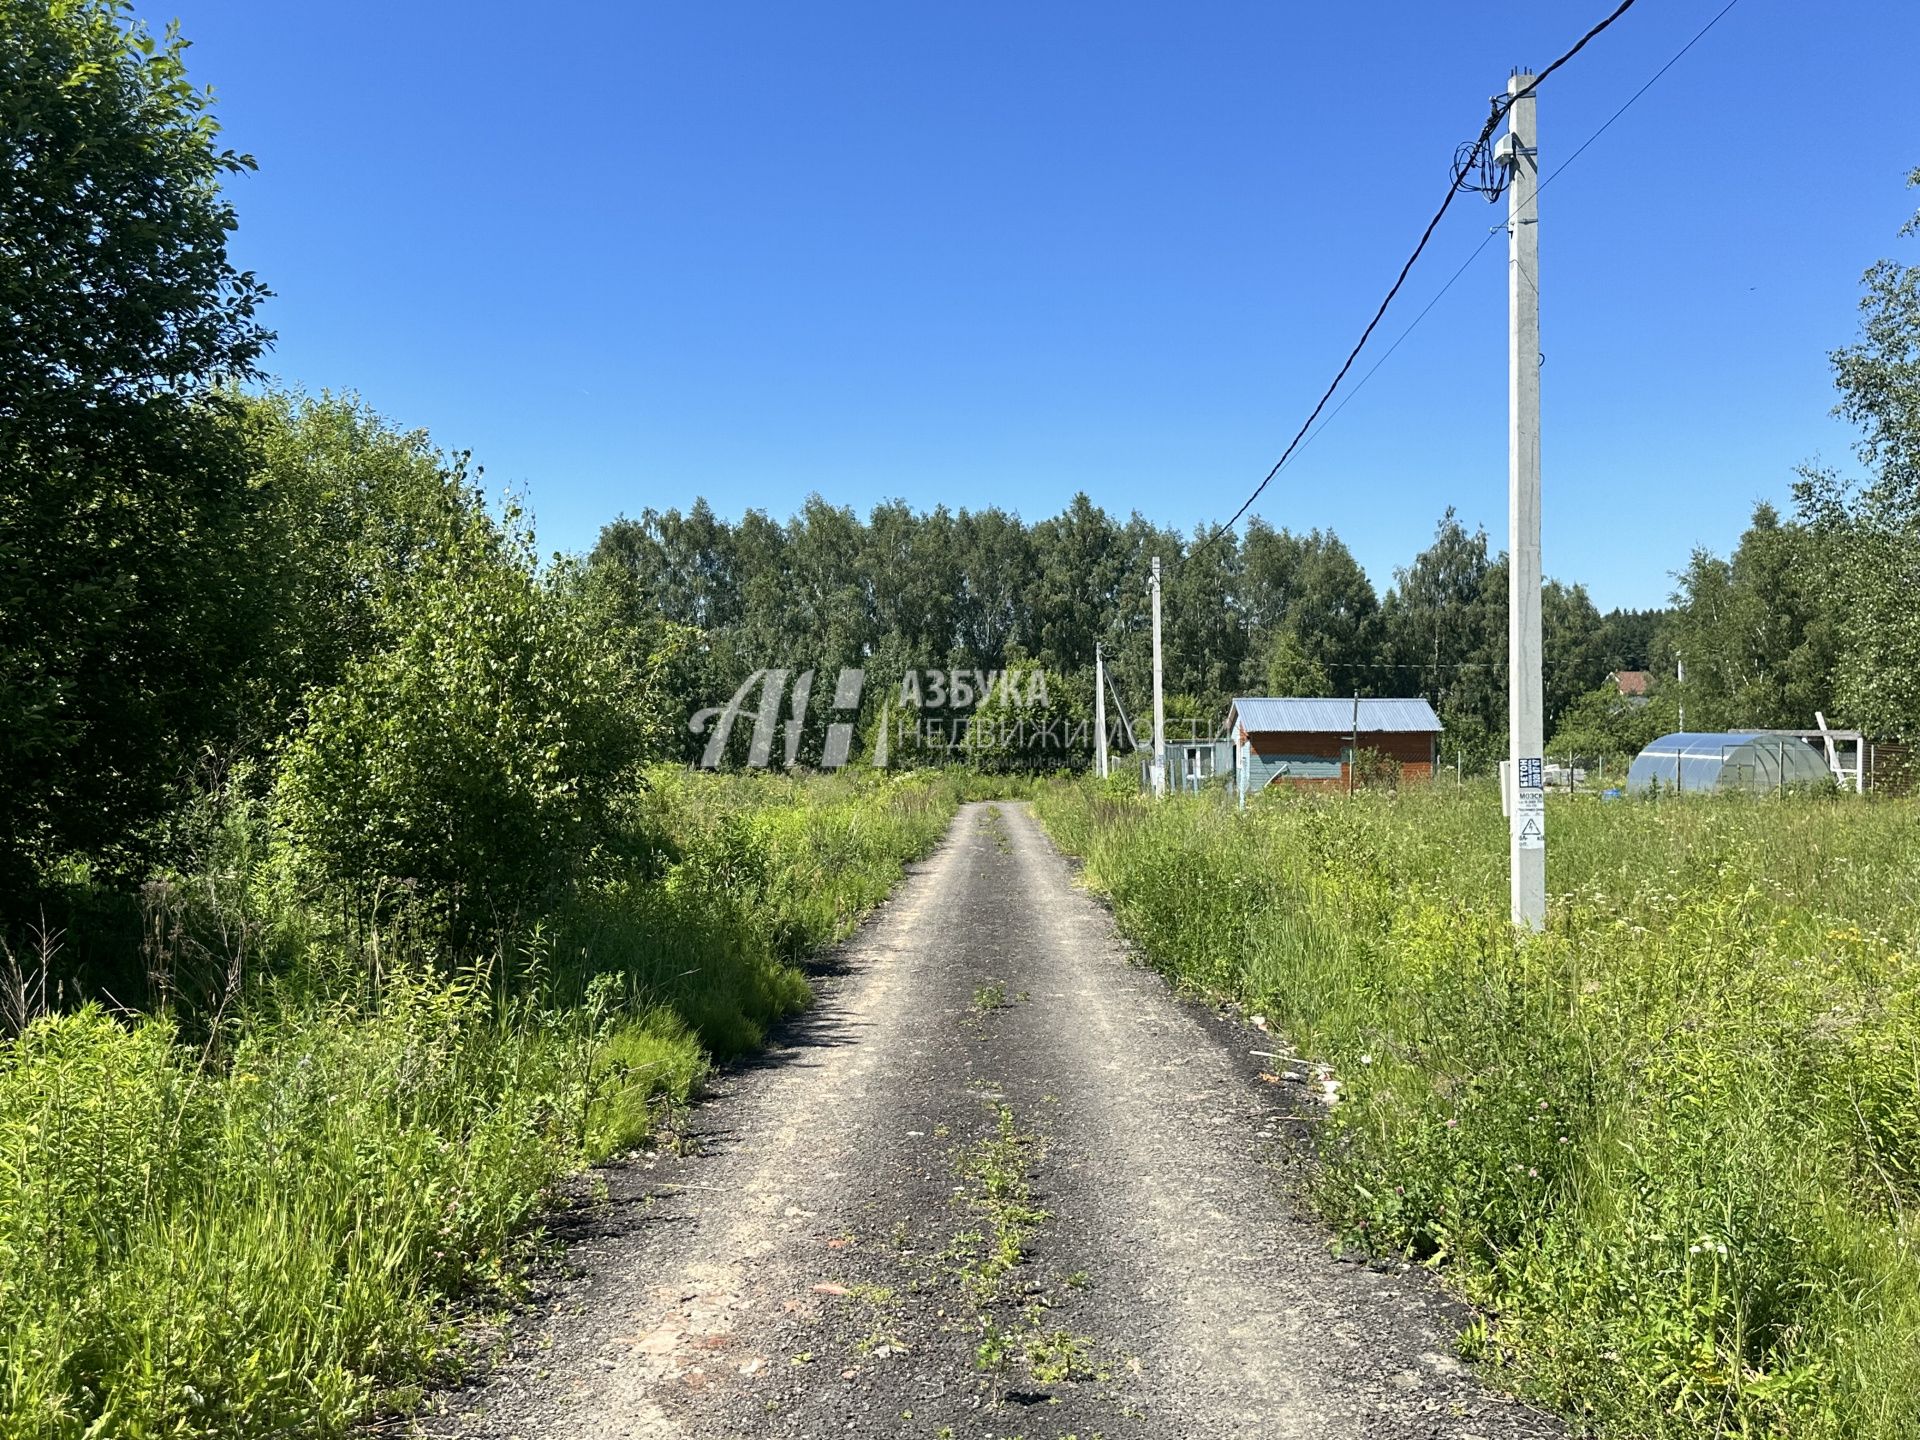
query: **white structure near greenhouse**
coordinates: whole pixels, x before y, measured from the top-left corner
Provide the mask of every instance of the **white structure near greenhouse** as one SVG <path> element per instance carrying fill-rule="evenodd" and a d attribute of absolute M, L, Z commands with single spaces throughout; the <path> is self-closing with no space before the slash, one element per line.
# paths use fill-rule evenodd
<path fill-rule="evenodd" d="M 1668 792 L 1689 793 L 1720 792 L 1770 793 L 1832 783 L 1835 774 L 1821 755 L 1800 735 L 1765 732 L 1679 732 L 1660 737 L 1645 748 L 1631 764 L 1626 784 L 1630 793 Z"/>

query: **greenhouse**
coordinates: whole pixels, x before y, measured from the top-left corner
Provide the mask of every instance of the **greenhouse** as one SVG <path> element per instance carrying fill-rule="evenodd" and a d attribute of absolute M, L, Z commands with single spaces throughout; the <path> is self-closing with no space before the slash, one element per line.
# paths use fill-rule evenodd
<path fill-rule="evenodd" d="M 1665 735 L 1648 745 L 1630 765 L 1626 787 L 1634 794 L 1653 791 L 1769 793 L 1830 782 L 1831 775 L 1821 756 L 1798 736 L 1761 732 L 1682 732 Z"/>

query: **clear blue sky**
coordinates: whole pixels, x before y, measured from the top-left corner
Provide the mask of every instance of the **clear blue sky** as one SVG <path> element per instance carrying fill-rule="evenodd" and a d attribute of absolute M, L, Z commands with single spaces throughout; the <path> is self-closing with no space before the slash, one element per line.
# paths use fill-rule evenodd
<path fill-rule="evenodd" d="M 490 483 L 528 490 L 547 546 L 583 549 L 613 515 L 707 498 L 721 511 L 790 513 L 809 490 L 863 510 L 881 498 L 1051 514 L 1082 488 L 1108 509 L 1185 527 L 1228 515 L 1270 466 L 1351 343 L 1437 201 L 1455 145 L 1475 133 L 1513 65 L 1542 66 L 1611 6 L 1605 0 L 1198 4 L 648 3 L 615 7 L 176 0 L 196 81 L 216 87 L 228 142 L 257 156 L 260 173 L 235 182 L 239 258 L 276 289 L 274 370 L 305 388 L 353 388 L 389 417 L 483 461 Z M 1745 0 L 1542 196 L 1546 568 L 1610 605 L 1660 604 L 1693 545 L 1729 548 L 1756 498 L 1785 499 L 1796 461 L 1850 461 L 1824 356 L 1854 335 L 1859 272 L 1876 257 L 1920 251 L 1894 234 L 1917 203 L 1902 179 L 1920 160 L 1920 6 L 1873 0 Z M 1450 503 L 1505 544 L 1505 240 L 1499 237 L 1256 509 L 1276 525 L 1335 527 L 1383 587 Z M 1719 9 L 1723 0 L 1644 0 L 1541 91 L 1542 164 L 1549 172 Z M 1380 333 L 1390 344 L 1503 213 L 1463 196 Z"/>

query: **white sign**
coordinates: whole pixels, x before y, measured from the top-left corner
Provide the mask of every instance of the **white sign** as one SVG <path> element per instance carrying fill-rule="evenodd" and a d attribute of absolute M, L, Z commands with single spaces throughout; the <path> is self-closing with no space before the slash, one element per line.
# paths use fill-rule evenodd
<path fill-rule="evenodd" d="M 1511 833 L 1517 848 L 1524 850 L 1540 850 L 1545 848 L 1545 795 L 1538 783 L 1540 773 L 1537 767 L 1530 772 L 1535 784 L 1516 786 L 1510 818 Z M 1523 759 L 1518 770 L 1523 782 L 1529 775 L 1529 763 Z M 1534 761 L 1533 766 L 1538 767 L 1538 761 Z"/>

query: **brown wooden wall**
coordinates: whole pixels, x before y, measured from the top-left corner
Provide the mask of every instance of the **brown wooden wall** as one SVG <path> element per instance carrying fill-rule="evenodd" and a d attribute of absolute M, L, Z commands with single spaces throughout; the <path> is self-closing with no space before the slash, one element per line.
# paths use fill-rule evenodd
<path fill-rule="evenodd" d="M 1361 732 L 1360 736 L 1360 748 L 1377 750 L 1399 762 L 1401 778 L 1407 781 L 1431 781 L 1436 736 L 1428 732 Z M 1339 761 L 1347 743 L 1342 735 L 1323 732 L 1250 732 L 1246 738 L 1255 754 L 1263 756 L 1308 756 Z M 1274 783 L 1293 785 L 1298 788 L 1345 788 L 1347 765 L 1341 763 L 1339 778 L 1279 777 Z"/>

